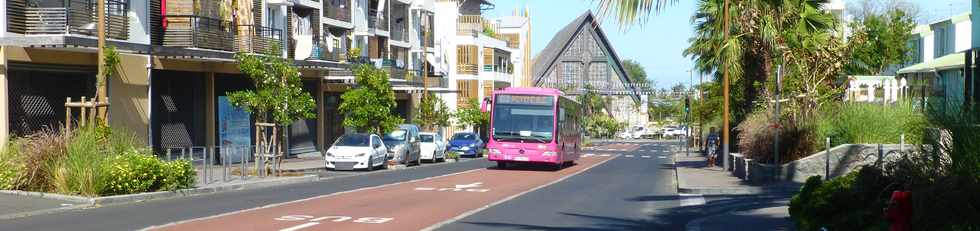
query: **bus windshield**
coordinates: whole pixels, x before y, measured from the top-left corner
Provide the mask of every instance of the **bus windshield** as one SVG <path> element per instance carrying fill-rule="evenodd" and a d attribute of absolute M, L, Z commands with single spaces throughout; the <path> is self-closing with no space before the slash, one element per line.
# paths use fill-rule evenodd
<path fill-rule="evenodd" d="M 495 141 L 517 141 L 541 143 L 547 143 L 553 140 L 555 118 L 554 107 L 554 96 L 508 95 L 499 95 L 493 107 L 493 136 Z M 517 97 L 523 98 L 517 101 Z"/>

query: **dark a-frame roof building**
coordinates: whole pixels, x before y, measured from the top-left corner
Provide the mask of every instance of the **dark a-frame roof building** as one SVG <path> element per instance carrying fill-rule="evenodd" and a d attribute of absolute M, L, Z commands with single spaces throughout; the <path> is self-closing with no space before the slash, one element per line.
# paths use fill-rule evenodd
<path fill-rule="evenodd" d="M 640 102 L 640 93 L 628 76 L 627 72 L 599 25 L 591 11 L 587 11 L 566 26 L 555 35 L 546 47 L 535 57 L 533 66 L 534 86 L 562 89 L 565 93 L 574 95 L 583 93 L 587 89 L 591 89 L 603 95 L 628 95 L 636 102 Z"/>

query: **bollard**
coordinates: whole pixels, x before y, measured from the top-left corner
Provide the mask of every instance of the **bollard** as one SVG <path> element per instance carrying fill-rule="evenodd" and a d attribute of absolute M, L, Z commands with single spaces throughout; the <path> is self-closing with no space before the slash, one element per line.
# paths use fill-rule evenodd
<path fill-rule="evenodd" d="M 228 181 L 228 165 L 227 150 L 220 150 L 222 159 L 221 157 L 223 176 L 223 181 L 226 182 Z"/>
<path fill-rule="evenodd" d="M 247 171 L 246 153 L 243 151 L 241 154 L 241 178 L 242 182 L 244 183 L 246 179 Z"/>
<path fill-rule="evenodd" d="M 883 148 L 883 144 L 878 144 L 878 158 L 875 165 L 878 167 L 879 167 L 883 164 L 884 152 Z"/>
<path fill-rule="evenodd" d="M 825 161 L 825 180 L 829 180 L 830 176 L 830 162 L 831 150 L 830 152 L 831 146 L 831 138 L 827 136 L 826 140 Z"/>
<path fill-rule="evenodd" d="M 905 139 L 905 135 L 903 132 L 900 136 L 900 148 L 899 146 L 900 152 L 903 156 L 904 154 Z"/>
<path fill-rule="evenodd" d="M 166 148 L 166 153 L 167 159 L 165 160 L 169 161 L 173 160 L 170 158 L 172 157 L 171 152 L 171 148 Z"/>

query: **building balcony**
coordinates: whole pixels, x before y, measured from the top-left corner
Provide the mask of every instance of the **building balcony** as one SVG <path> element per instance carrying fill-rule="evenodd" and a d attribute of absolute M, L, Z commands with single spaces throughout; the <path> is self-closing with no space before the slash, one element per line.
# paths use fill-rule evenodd
<path fill-rule="evenodd" d="M 448 88 L 449 86 L 449 82 L 448 78 L 442 77 L 427 77 L 424 82 L 424 86 L 430 88 Z"/>
<path fill-rule="evenodd" d="M 259 53 L 278 52 L 271 49 L 275 47 L 282 47 L 284 37 L 281 30 L 262 26 L 244 25 L 233 26 L 231 22 L 218 19 L 193 15 L 169 15 L 164 18 L 167 24 L 164 30 L 163 41 L 162 45 L 167 47 L 198 48 L 225 51 Z"/>
<path fill-rule="evenodd" d="M 322 16 L 344 22 L 351 22 L 351 4 L 350 0 L 330 0 L 323 3 L 324 11 L 323 9 L 324 15 Z"/>
<path fill-rule="evenodd" d="M 479 66 L 478 64 L 474 64 L 460 63 L 461 64 L 457 64 L 457 72 L 458 74 L 477 75 L 479 74 Z"/>
<path fill-rule="evenodd" d="M 389 31 L 389 25 L 387 20 L 385 16 L 385 11 L 378 11 L 374 9 L 369 10 L 368 22 L 368 26 L 373 29 L 385 31 Z"/>
<path fill-rule="evenodd" d="M 497 38 L 496 33 L 497 29 L 497 25 L 495 22 L 488 20 L 484 18 L 480 15 L 461 15 L 457 20 L 457 35 L 466 36 L 473 36 L 475 37 L 481 34 L 491 37 Z"/>
<path fill-rule="evenodd" d="M 96 34 L 97 10 L 96 12 L 97 0 L 7 0 L 8 32 L 30 35 L 48 35 L 69 34 L 92 35 Z M 105 20 L 106 37 L 111 39 L 126 40 L 129 36 L 129 24 L 128 20 L 129 4 L 128 0 L 106 0 Z"/>

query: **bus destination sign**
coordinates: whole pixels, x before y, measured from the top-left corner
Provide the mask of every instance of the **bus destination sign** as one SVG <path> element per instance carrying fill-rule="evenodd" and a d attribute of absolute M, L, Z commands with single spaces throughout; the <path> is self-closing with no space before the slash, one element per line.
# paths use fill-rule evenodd
<path fill-rule="evenodd" d="M 497 95 L 497 104 L 511 104 L 532 105 L 536 105 L 550 106 L 554 105 L 553 96 L 531 95 L 520 95 L 506 94 Z"/>

